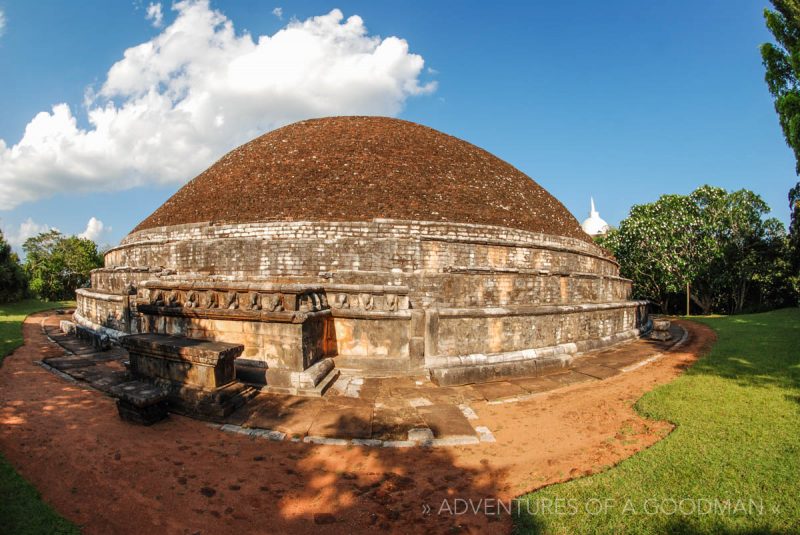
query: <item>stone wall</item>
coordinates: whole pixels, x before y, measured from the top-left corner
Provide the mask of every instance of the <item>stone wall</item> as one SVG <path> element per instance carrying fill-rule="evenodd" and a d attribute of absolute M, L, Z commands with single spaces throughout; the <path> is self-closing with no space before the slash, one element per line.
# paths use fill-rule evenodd
<path fill-rule="evenodd" d="M 488 354 L 522 350 L 530 348 L 540 348 L 597 339 L 639 327 L 641 320 L 638 301 L 595 305 L 571 306 L 528 307 L 513 309 L 486 309 L 477 311 L 469 309 L 438 309 L 438 321 L 437 344 L 432 356 L 454 356 L 477 353 Z"/>
<path fill-rule="evenodd" d="M 484 306 L 541 303 L 598 302 L 627 299 L 630 289 L 629 281 L 618 278 L 618 265 L 598 247 L 576 239 L 538 234 L 498 227 L 464 224 L 377 220 L 369 223 L 286 222 L 237 225 L 186 225 L 141 231 L 128 236 L 121 245 L 106 253 L 106 271 L 95 276 L 118 289 L 126 284 L 126 272 L 130 281 L 144 277 L 136 269 L 165 270 L 205 277 L 234 280 L 261 280 L 350 284 L 407 285 L 417 306 Z"/>
<path fill-rule="evenodd" d="M 333 357 L 338 367 L 364 372 L 417 373 L 436 359 L 478 354 L 498 354 L 577 343 L 589 348 L 595 340 L 610 343 L 623 332 L 628 336 L 647 321 L 642 303 L 630 301 L 630 281 L 619 276 L 617 263 L 597 246 L 580 240 L 483 225 L 377 220 L 370 222 L 281 222 L 234 225 L 195 224 L 150 229 L 131 234 L 105 255 L 106 267 L 92 272 L 92 290 L 78 292 L 78 313 L 91 322 L 128 332 L 158 332 L 244 344 L 243 359 L 269 368 L 301 371 L 327 357 Z"/>
<path fill-rule="evenodd" d="M 101 325 L 111 329 L 128 333 L 133 332 L 131 326 L 131 313 L 129 305 L 129 296 L 125 294 L 122 295 L 87 289 L 78 289 L 76 293 L 77 305 L 76 311 L 83 317 L 93 323 Z"/>

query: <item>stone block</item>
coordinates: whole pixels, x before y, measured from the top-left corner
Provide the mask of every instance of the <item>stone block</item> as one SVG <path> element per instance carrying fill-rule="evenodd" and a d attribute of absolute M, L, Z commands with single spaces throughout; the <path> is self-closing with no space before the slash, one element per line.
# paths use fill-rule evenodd
<path fill-rule="evenodd" d="M 76 326 L 74 322 L 66 320 L 62 320 L 59 322 L 59 326 L 62 333 L 67 334 L 74 334 Z"/>
<path fill-rule="evenodd" d="M 239 358 L 235 360 L 236 378 L 241 382 L 259 385 L 265 385 L 267 382 L 267 370 L 266 363 L 262 361 Z"/>
<path fill-rule="evenodd" d="M 75 334 L 78 339 L 88 342 L 96 349 L 102 351 L 109 349 L 111 346 L 111 340 L 107 334 L 95 331 L 81 325 L 75 325 Z"/>
<path fill-rule="evenodd" d="M 170 406 L 177 412 L 212 420 L 225 417 L 243 404 L 255 394 L 255 390 L 235 381 L 234 361 L 244 347 L 240 345 L 157 334 L 142 334 L 123 337 L 120 342 L 128 350 L 130 358 L 130 371 L 134 376 L 155 382 L 168 391 Z"/>
<path fill-rule="evenodd" d="M 655 340 L 662 341 L 666 341 L 671 339 L 671 335 L 669 331 L 652 330 L 649 336 L 650 339 Z"/>
<path fill-rule="evenodd" d="M 216 389 L 234 381 L 235 377 L 234 361 L 243 350 L 243 346 L 239 345 L 167 335 L 153 334 L 142 334 L 123 337 L 120 341 L 124 348 L 129 351 L 132 372 L 143 377 L 166 380 L 176 383 L 208 390 Z"/>
<path fill-rule="evenodd" d="M 670 320 L 665 319 L 661 318 L 657 318 L 652 320 L 652 329 L 655 331 L 669 331 L 671 323 Z"/>
<path fill-rule="evenodd" d="M 142 425 L 151 425 L 165 418 L 168 411 L 168 395 L 166 391 L 148 382 L 138 380 L 115 385 L 109 389 L 110 393 L 117 398 L 117 407 L 119 415 L 123 420 Z"/>

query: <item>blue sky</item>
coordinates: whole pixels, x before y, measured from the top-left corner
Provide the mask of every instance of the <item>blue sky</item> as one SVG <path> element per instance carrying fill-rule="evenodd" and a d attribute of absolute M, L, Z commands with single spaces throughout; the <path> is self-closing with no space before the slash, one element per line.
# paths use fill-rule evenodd
<path fill-rule="evenodd" d="M 271 36 L 295 20 L 300 22 L 340 9 L 345 17 L 360 16 L 368 36 L 349 36 L 355 48 L 365 46 L 366 38 L 395 36 L 407 42 L 408 52 L 396 48 L 384 75 L 397 77 L 391 97 L 378 94 L 384 83 L 362 77 L 355 83 L 363 102 L 337 92 L 326 103 L 306 106 L 300 95 L 277 111 L 267 101 L 279 93 L 259 92 L 266 82 L 247 78 L 254 90 L 246 96 L 217 93 L 228 111 L 240 105 L 238 124 L 225 113 L 226 127 L 240 126 L 238 134 L 210 136 L 201 130 L 187 140 L 187 153 L 199 156 L 172 161 L 152 150 L 152 161 L 141 162 L 148 150 L 128 149 L 134 135 L 114 140 L 139 127 L 132 119 L 99 141 L 90 134 L 95 127 L 87 118 L 87 109 L 123 108 L 142 95 L 134 85 L 153 73 L 149 64 L 108 77 L 110 69 L 130 48 L 159 38 L 180 15 L 164 2 L 159 21 L 147 2 L 0 1 L 5 22 L 0 39 L 0 103 L 0 199 L 5 195 L 0 224 L 6 234 L 20 239 L 26 231 L 52 226 L 69 233 L 85 232 L 90 217 L 103 222 L 89 234 L 101 243 L 114 244 L 196 173 L 197 167 L 259 132 L 321 110 L 336 113 L 393 113 L 467 140 L 498 155 L 538 181 L 583 220 L 591 194 L 606 221 L 617 225 L 633 204 L 653 201 L 662 193 L 687 193 L 705 182 L 730 189 L 750 188 L 763 197 L 782 221 L 788 221 L 787 190 L 797 182 L 792 155 L 783 140 L 764 80 L 758 45 L 770 39 L 762 18 L 765 1 L 632 2 L 310 2 L 218 1 L 210 3 L 233 27 L 236 35 Z M 72 137 L 97 144 L 50 159 L 45 149 L 35 157 L 11 153 L 36 115 L 65 102 L 78 130 L 90 132 Z M 31 128 L 33 142 L 54 151 L 47 131 L 56 120 Z M 159 130 L 175 121 L 151 117 L 142 127 L 142 136 L 158 139 Z M 94 150 L 110 141 L 118 152 L 107 161 Z M 194 77 L 185 82 L 205 87 L 206 79 Z M 168 75 L 152 86 L 162 93 Z M 312 31 L 339 31 L 329 24 Z M 240 118 L 261 113 L 259 120 Z"/>

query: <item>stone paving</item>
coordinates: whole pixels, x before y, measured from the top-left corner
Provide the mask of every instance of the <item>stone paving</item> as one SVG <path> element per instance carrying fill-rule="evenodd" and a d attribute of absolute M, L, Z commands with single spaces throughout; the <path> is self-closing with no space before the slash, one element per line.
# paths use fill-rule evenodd
<path fill-rule="evenodd" d="M 572 368 L 541 376 L 517 378 L 487 383 L 447 387 L 436 386 L 426 376 L 381 378 L 340 376 L 323 398 L 314 398 L 262 393 L 221 422 L 213 424 L 222 430 L 270 440 L 288 440 L 322 444 L 397 447 L 466 445 L 494 441 L 491 421 L 481 421 L 479 407 L 484 404 L 512 403 L 573 384 L 607 379 L 651 362 L 684 339 L 685 331 L 674 324 L 671 328 L 672 338 L 669 342 L 641 339 L 614 347 L 585 354 L 574 360 Z M 43 318 L 42 327 L 49 338 L 64 349 L 64 355 L 43 360 L 42 365 L 67 379 L 84 384 L 111 395 L 115 386 L 131 379 L 125 366 L 126 350 L 116 347 L 100 352 L 87 343 L 60 331 L 58 315 Z"/>

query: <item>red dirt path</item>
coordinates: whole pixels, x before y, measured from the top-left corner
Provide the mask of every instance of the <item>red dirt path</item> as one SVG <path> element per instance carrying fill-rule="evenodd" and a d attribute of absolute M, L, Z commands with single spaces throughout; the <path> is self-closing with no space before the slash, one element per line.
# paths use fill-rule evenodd
<path fill-rule="evenodd" d="M 680 322 L 691 333 L 687 343 L 650 365 L 600 381 L 575 385 L 517 403 L 476 407 L 482 420 L 489 421 L 498 443 L 463 447 L 424 449 L 359 448 L 265 441 L 224 433 L 201 422 L 173 415 L 166 421 L 146 429 L 120 421 L 111 397 L 68 383 L 33 363 L 45 356 L 62 352 L 42 335 L 39 314 L 24 323 L 25 345 L 6 358 L 0 373 L 0 449 L 23 476 L 37 486 L 45 500 L 89 534 L 160 533 L 346 533 L 386 527 L 398 532 L 442 532 L 461 527 L 461 532 L 509 531 L 511 521 L 505 516 L 437 514 L 444 499 L 512 498 L 534 488 L 601 470 L 656 442 L 670 430 L 670 424 L 643 420 L 631 407 L 643 393 L 676 377 L 714 342 L 714 332 L 702 325 Z M 430 515 L 422 515 L 423 503 L 433 508 Z"/>

